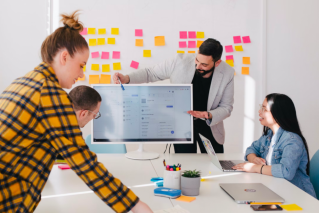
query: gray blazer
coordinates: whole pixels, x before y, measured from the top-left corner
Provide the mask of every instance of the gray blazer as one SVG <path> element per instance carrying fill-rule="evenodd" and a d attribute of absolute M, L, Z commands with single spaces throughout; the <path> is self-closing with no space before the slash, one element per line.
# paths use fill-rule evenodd
<path fill-rule="evenodd" d="M 207 110 L 212 114 L 212 120 L 206 122 L 211 128 L 213 136 L 219 144 L 224 144 L 225 138 L 225 131 L 223 123 L 223 120 L 230 116 L 233 109 L 234 97 L 234 69 L 224 62 L 222 61 L 214 72 L 208 98 Z M 189 84 L 192 82 L 195 72 L 195 62 L 196 54 L 177 54 L 177 56 L 151 67 L 139 70 L 128 75 L 130 78 L 130 83 L 145 83 L 168 79 L 174 84 Z"/>

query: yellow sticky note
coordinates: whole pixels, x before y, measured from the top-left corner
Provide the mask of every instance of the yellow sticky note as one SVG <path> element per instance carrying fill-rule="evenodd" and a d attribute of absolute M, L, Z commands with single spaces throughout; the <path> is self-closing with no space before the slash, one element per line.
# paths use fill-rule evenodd
<path fill-rule="evenodd" d="M 115 44 L 115 38 L 108 38 L 107 43 L 110 44 Z"/>
<path fill-rule="evenodd" d="M 88 28 L 88 34 L 95 34 L 96 30 L 96 28 Z"/>
<path fill-rule="evenodd" d="M 114 35 L 118 35 L 119 33 L 119 28 L 111 28 L 111 34 Z"/>
<path fill-rule="evenodd" d="M 188 53 L 197 53 L 194 51 L 188 51 Z"/>
<path fill-rule="evenodd" d="M 91 66 L 91 70 L 95 71 L 99 71 L 99 64 L 92 64 Z"/>
<path fill-rule="evenodd" d="M 89 39 L 89 46 L 96 46 L 96 41 L 98 40 L 94 39 Z"/>
<path fill-rule="evenodd" d="M 204 38 L 205 36 L 204 37 L 204 32 L 197 32 L 196 35 L 197 38 Z"/>
<path fill-rule="evenodd" d="M 226 60 L 226 63 L 230 65 L 232 67 L 234 67 L 234 63 L 233 60 Z"/>
<path fill-rule="evenodd" d="M 234 72 L 234 76 L 236 76 L 236 72 Z"/>
<path fill-rule="evenodd" d="M 195 200 L 197 198 L 193 197 L 184 196 L 183 195 L 175 199 L 176 201 L 191 202 Z"/>
<path fill-rule="evenodd" d="M 100 82 L 100 80 L 99 75 L 90 75 L 89 78 L 89 84 L 99 84 Z"/>
<path fill-rule="evenodd" d="M 204 41 L 197 40 L 197 48 L 199 48 Z"/>
<path fill-rule="evenodd" d="M 143 46 L 143 39 L 136 39 L 135 46 Z"/>
<path fill-rule="evenodd" d="M 86 70 L 86 66 L 87 65 L 83 66 L 83 72 L 87 71 Z"/>
<path fill-rule="evenodd" d="M 143 57 L 151 57 L 151 50 L 143 50 Z"/>
<path fill-rule="evenodd" d="M 155 46 L 164 46 L 165 44 L 165 37 L 163 36 L 156 36 L 155 39 Z"/>
<path fill-rule="evenodd" d="M 283 205 L 280 205 L 282 208 L 288 211 L 299 211 L 304 210 L 302 208 L 295 204 L 287 204 Z"/>
<path fill-rule="evenodd" d="M 83 78 L 78 78 L 78 81 L 84 81 L 85 79 L 85 75 L 84 73 Z"/>
<path fill-rule="evenodd" d="M 105 38 L 98 38 L 97 41 L 98 45 L 105 45 Z"/>
<path fill-rule="evenodd" d="M 98 34 L 106 34 L 106 29 L 104 28 L 100 28 L 102 29 L 98 29 Z"/>
<path fill-rule="evenodd" d="M 107 75 L 101 74 L 100 84 L 110 84 L 111 82 L 111 75 Z"/>
<path fill-rule="evenodd" d="M 250 57 L 243 57 L 243 64 L 250 64 Z"/>
<path fill-rule="evenodd" d="M 201 182 L 204 182 L 205 180 L 206 179 L 201 179 Z"/>
<path fill-rule="evenodd" d="M 113 70 L 121 70 L 121 63 L 119 62 L 117 63 L 113 63 Z"/>
<path fill-rule="evenodd" d="M 102 72 L 110 72 L 110 65 L 108 64 L 102 64 Z"/>
<path fill-rule="evenodd" d="M 238 45 L 240 46 L 235 46 L 235 50 L 238 51 L 243 51 L 243 49 L 242 45 Z"/>
<path fill-rule="evenodd" d="M 179 51 L 178 49 L 177 53 L 185 53 L 185 51 Z"/>
<path fill-rule="evenodd" d="M 242 67 L 242 74 L 245 75 L 249 75 L 249 67 Z"/>

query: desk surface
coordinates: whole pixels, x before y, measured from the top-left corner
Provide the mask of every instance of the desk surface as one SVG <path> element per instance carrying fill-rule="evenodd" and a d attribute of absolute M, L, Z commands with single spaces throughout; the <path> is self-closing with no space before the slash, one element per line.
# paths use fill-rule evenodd
<path fill-rule="evenodd" d="M 264 175 L 256 174 L 233 172 L 223 172 L 213 165 L 206 154 L 181 154 L 161 155 L 159 159 L 148 161 L 140 161 L 127 159 L 123 154 L 98 154 L 98 158 L 112 174 L 133 190 L 138 195 L 142 201 L 146 202 L 154 211 L 157 210 L 170 208 L 174 205 L 179 205 L 192 213 L 201 212 L 254 212 L 248 205 L 242 204 L 237 204 L 219 187 L 219 183 L 262 183 L 268 187 L 286 200 L 285 204 L 290 204 L 295 203 L 304 209 L 304 212 L 316 212 L 319 202 L 314 198 L 289 182 L 283 179 Z M 47 183 L 42 193 L 42 200 L 37 208 L 35 212 L 55 213 L 74 212 L 80 213 L 93 212 L 113 212 L 109 207 L 96 196 L 72 170 L 59 170 L 55 164 Z M 164 167 L 163 162 L 164 158 L 168 164 L 182 163 L 182 170 L 195 169 L 200 170 L 205 181 L 201 182 L 200 195 L 196 197 L 196 200 L 190 203 L 179 202 L 172 199 L 157 197 L 153 195 L 154 184 L 150 182 L 151 177 L 163 176 Z M 219 159 L 232 160 L 236 160 L 243 159 L 243 154 L 218 154 Z"/>

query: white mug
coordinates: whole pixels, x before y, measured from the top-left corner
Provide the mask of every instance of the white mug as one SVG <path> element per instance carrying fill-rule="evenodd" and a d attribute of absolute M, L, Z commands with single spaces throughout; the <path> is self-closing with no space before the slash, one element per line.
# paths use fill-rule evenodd
<path fill-rule="evenodd" d="M 165 187 L 175 189 L 181 189 L 181 171 L 170 171 L 166 170 L 165 169 L 163 179 L 164 177 L 163 186 Z"/>

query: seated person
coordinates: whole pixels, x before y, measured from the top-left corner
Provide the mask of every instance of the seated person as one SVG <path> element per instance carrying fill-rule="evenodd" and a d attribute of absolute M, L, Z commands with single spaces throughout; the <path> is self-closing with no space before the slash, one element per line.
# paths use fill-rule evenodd
<path fill-rule="evenodd" d="M 295 107 L 291 99 L 287 95 L 277 93 L 267 95 L 259 111 L 260 122 L 264 127 L 263 135 L 249 147 L 246 149 L 245 160 L 249 160 L 249 163 L 242 163 L 235 166 L 232 168 L 242 171 L 254 173 L 258 173 L 286 179 L 315 198 L 316 196 L 314 189 L 309 177 L 309 154 L 306 141 L 301 132 L 298 122 Z"/>

